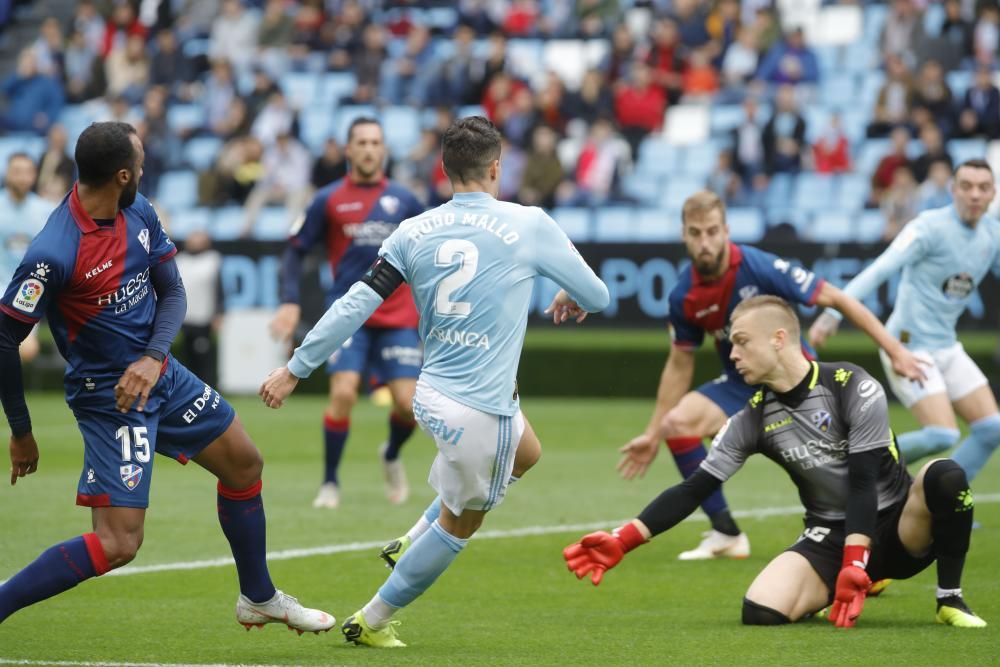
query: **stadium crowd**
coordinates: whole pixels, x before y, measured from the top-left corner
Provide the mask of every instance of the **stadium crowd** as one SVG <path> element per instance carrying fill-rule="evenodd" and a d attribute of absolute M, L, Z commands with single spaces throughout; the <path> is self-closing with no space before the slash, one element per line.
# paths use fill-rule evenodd
<path fill-rule="evenodd" d="M 889 3 L 705 0 L 378 2 L 373 0 L 108 2 L 83 0 L 66 19 L 48 15 L 34 40 L 17 54 L 16 69 L 2 83 L 3 158 L 25 146 L 41 162 L 36 191 L 56 202 L 71 183 L 67 164 L 76 136 L 93 120 L 122 119 L 136 124 L 148 152 L 141 190 L 177 218 L 196 208 L 241 206 L 237 234 L 252 237 L 261 210 L 271 211 L 281 234 L 315 189 L 344 174 L 343 130 L 354 116 L 374 111 L 385 121 L 393 160 L 389 172 L 433 205 L 450 196 L 440 157 L 440 134 L 456 114 L 485 113 L 505 134 L 502 198 L 549 207 L 644 206 L 673 214 L 689 191 L 707 185 L 732 206 L 756 209 L 769 227 L 785 222 L 809 239 L 811 217 L 830 199 L 845 216 L 880 209 L 880 228 L 860 236 L 889 239 L 920 210 L 948 203 L 947 183 L 954 160 L 986 153 L 987 141 L 1000 137 L 1000 93 L 992 77 L 1000 38 L 1000 9 L 995 1 L 894 0 Z M 831 8 L 857 12 L 858 30 L 833 47 L 822 37 Z M 692 112 L 708 124 L 701 141 L 685 146 Z M 211 231 L 216 218 L 200 219 Z"/>

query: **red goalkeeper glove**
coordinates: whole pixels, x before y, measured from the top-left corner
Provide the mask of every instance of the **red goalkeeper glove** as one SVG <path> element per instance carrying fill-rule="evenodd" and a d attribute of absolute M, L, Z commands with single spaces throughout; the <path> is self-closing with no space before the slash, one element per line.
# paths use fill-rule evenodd
<path fill-rule="evenodd" d="M 854 626 L 862 611 L 866 595 L 872 583 L 865 569 L 869 560 L 870 551 L 867 547 L 860 545 L 847 545 L 844 549 L 842 567 L 836 582 L 835 598 L 828 618 L 839 627 L 849 628 Z"/>
<path fill-rule="evenodd" d="M 565 548 L 563 554 L 569 569 L 580 579 L 590 574 L 593 585 L 599 585 L 605 572 L 618 564 L 627 553 L 647 541 L 633 523 L 627 523 L 612 534 L 602 531 L 592 533 L 585 536 L 580 541 Z"/>

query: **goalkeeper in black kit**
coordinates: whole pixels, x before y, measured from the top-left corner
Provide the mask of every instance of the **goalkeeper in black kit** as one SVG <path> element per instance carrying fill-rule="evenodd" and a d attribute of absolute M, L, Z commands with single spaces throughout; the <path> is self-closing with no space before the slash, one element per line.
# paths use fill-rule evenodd
<path fill-rule="evenodd" d="M 717 435 L 710 453 L 694 475 L 659 495 L 635 519 L 612 532 L 593 532 L 563 551 L 570 570 L 581 579 L 589 574 L 594 585 L 630 551 L 680 522 L 736 472 L 750 455 L 759 452 L 783 467 L 797 487 L 805 512 L 805 529 L 797 541 L 768 564 L 753 581 L 743 600 L 742 621 L 748 625 L 775 625 L 798 621 L 832 605 L 828 617 L 839 627 L 852 627 L 858 618 L 873 580 L 909 578 L 937 562 L 937 622 L 963 628 L 985 628 L 986 622 L 970 610 L 962 596 L 961 579 L 973 521 L 973 500 L 964 471 L 948 458 L 930 461 L 912 478 L 901 461 L 890 426 L 884 388 L 864 370 L 851 364 L 819 363 L 806 359 L 801 350 L 799 318 L 786 302 L 775 296 L 757 296 L 744 301 L 731 314 L 732 359 L 747 384 L 761 386 L 744 409 L 732 417 Z"/>

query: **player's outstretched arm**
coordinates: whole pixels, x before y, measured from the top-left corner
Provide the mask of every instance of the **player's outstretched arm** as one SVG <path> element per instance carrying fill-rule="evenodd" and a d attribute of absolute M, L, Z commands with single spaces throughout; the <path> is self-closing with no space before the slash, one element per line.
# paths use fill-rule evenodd
<path fill-rule="evenodd" d="M 569 239 L 554 220 L 538 208 L 538 213 L 542 217 L 538 220 L 536 242 L 537 255 L 536 266 L 539 273 L 551 279 L 567 292 L 572 301 L 581 311 L 598 312 L 605 309 L 610 304 L 610 294 L 606 285 L 580 255 Z"/>
<path fill-rule="evenodd" d="M 610 533 L 600 531 L 583 536 L 579 541 L 565 548 L 562 553 L 569 569 L 580 579 L 588 575 L 595 586 L 600 584 L 606 571 L 616 566 L 626 554 L 661 533 L 671 528 L 696 510 L 699 505 L 721 486 L 722 482 L 703 469 L 699 469 L 691 477 L 663 492 L 642 511 L 639 516 Z"/>
<path fill-rule="evenodd" d="M 682 346 L 674 345 L 662 372 L 657 392 L 656 405 L 645 430 L 620 448 L 621 457 L 617 466 L 620 475 L 625 479 L 642 478 L 657 456 L 662 438 L 661 424 L 665 416 L 681 399 L 689 389 L 693 378 L 695 364 L 693 351 Z"/>
<path fill-rule="evenodd" d="M 33 473 L 37 470 L 39 455 L 37 444 L 32 434 L 30 415 L 25 401 L 21 363 L 18 349 L 21 342 L 28 336 L 32 329 L 32 324 L 18 320 L 6 314 L 0 314 L 0 399 L 12 433 L 9 443 L 9 449 L 11 464 L 11 485 L 16 484 L 17 479 Z"/>
<path fill-rule="evenodd" d="M 825 281 L 817 299 L 817 305 L 836 309 L 862 330 L 890 356 L 895 373 L 918 382 L 923 382 L 926 378 L 924 370 L 924 363 L 889 333 L 878 319 L 856 298 Z M 828 315 L 824 312 L 817 324 Z M 811 329 L 810 334 L 812 339 L 813 330 Z M 817 343 L 821 340 L 814 339 Z"/>
<path fill-rule="evenodd" d="M 290 242 L 282 257 L 280 280 L 280 290 L 281 304 L 270 323 L 269 328 L 272 338 L 279 341 L 290 341 L 301 318 L 300 295 L 300 285 L 303 261 L 308 252 L 296 244 Z"/>

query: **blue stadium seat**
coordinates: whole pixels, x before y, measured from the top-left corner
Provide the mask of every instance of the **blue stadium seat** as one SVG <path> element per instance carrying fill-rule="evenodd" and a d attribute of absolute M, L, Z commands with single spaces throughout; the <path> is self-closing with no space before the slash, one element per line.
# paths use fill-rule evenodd
<path fill-rule="evenodd" d="M 19 134 L 4 136 L 0 136 L 0 174 L 5 172 L 10 155 L 21 152 L 28 154 L 36 163 L 43 153 L 47 145 L 47 141 L 44 137 L 40 137 L 33 134 Z"/>
<path fill-rule="evenodd" d="M 460 107 L 459 107 L 456 113 L 456 118 L 463 118 L 471 116 L 486 116 L 486 110 L 480 105 L 465 105 Z"/>
<path fill-rule="evenodd" d="M 245 212 L 242 206 L 231 205 L 217 209 L 214 214 L 209 228 L 212 238 L 216 240 L 233 240 L 239 237 L 243 229 L 245 218 Z"/>
<path fill-rule="evenodd" d="M 158 186 L 157 198 L 160 205 L 172 211 L 189 209 L 197 205 L 198 197 L 198 178 L 196 172 L 189 170 L 169 171 L 162 174 Z"/>
<path fill-rule="evenodd" d="M 680 171 L 684 174 L 698 179 L 703 182 L 716 166 L 718 162 L 718 156 L 721 151 L 719 143 L 711 141 L 692 145 L 684 148 L 679 161 Z"/>
<path fill-rule="evenodd" d="M 382 109 L 380 118 L 384 128 L 386 143 L 391 155 L 398 159 L 406 156 L 420 140 L 421 130 L 420 116 L 417 110 L 409 106 L 390 106 Z"/>
<path fill-rule="evenodd" d="M 818 211 L 807 231 L 807 238 L 813 241 L 823 243 L 846 243 L 854 240 L 853 216 L 844 211 Z"/>
<path fill-rule="evenodd" d="M 820 89 L 820 94 L 823 105 L 829 109 L 843 109 L 849 107 L 857 95 L 857 80 L 852 72 L 831 72 L 823 79 Z"/>
<path fill-rule="evenodd" d="M 191 138 L 184 143 L 183 150 L 183 160 L 195 170 L 202 171 L 210 168 L 215 161 L 223 145 L 222 140 L 216 137 L 205 136 Z"/>
<path fill-rule="evenodd" d="M 705 189 L 705 179 L 677 174 L 668 177 L 667 186 L 660 201 L 660 206 L 670 209 L 677 209 L 681 208 L 685 200 L 696 192 Z"/>
<path fill-rule="evenodd" d="M 212 217 L 211 211 L 206 208 L 187 208 L 170 212 L 166 220 L 170 236 L 176 242 L 184 241 L 194 230 L 209 230 Z"/>
<path fill-rule="evenodd" d="M 95 120 L 92 110 L 82 105 L 67 105 L 62 110 L 59 117 L 59 123 L 65 127 L 67 134 L 68 145 L 67 146 L 71 154 L 74 148 L 79 135 Z"/>
<path fill-rule="evenodd" d="M 923 18 L 923 26 L 925 34 L 932 37 L 940 35 L 941 29 L 946 18 L 946 14 L 942 3 L 931 2 L 926 5 Z"/>
<path fill-rule="evenodd" d="M 279 79 L 281 89 L 293 108 L 300 110 L 310 109 L 317 105 L 321 99 L 321 79 L 314 74 L 307 72 L 286 72 Z"/>
<path fill-rule="evenodd" d="M 640 242 L 678 242 L 681 238 L 681 218 L 680 209 L 648 208 L 638 210 L 636 217 L 635 235 L 634 240 Z"/>
<path fill-rule="evenodd" d="M 759 209 L 750 207 L 732 207 L 727 210 L 726 217 L 731 239 L 739 243 L 756 243 L 762 239 L 766 228 L 764 218 Z"/>
<path fill-rule="evenodd" d="M 855 160 L 855 171 L 860 174 L 870 178 L 874 172 L 882 158 L 889 153 L 891 145 L 889 139 L 880 138 L 876 139 L 867 139 L 861 146 Z"/>
<path fill-rule="evenodd" d="M 281 206 L 269 206 L 262 209 L 254 227 L 254 239 L 266 241 L 282 241 L 288 238 L 290 226 L 289 211 Z"/>
<path fill-rule="evenodd" d="M 206 113 L 204 107 L 196 104 L 174 104 L 169 106 L 168 105 L 166 117 L 168 125 L 173 132 L 179 132 L 185 130 L 203 127 L 206 121 Z"/>
<path fill-rule="evenodd" d="M 594 224 L 594 241 L 611 243 L 618 242 L 632 242 L 636 239 L 637 213 L 632 207 L 608 207 L 596 209 Z"/>
<path fill-rule="evenodd" d="M 436 29 L 449 34 L 456 25 L 459 17 L 456 9 L 452 7 L 432 7 L 425 10 L 423 18 L 426 24 L 433 29 Z"/>
<path fill-rule="evenodd" d="M 734 104 L 724 105 L 718 104 L 712 106 L 710 112 L 710 127 L 712 135 L 718 135 L 731 132 L 742 122 L 744 115 L 742 106 L 738 104 Z"/>
<path fill-rule="evenodd" d="M 331 72 L 324 75 L 323 74 L 318 101 L 321 105 L 332 110 L 339 105 L 341 98 L 353 95 L 356 87 L 356 78 L 354 74 L 350 72 Z"/>
<path fill-rule="evenodd" d="M 622 191 L 628 196 L 645 205 L 656 204 L 661 194 L 664 180 L 660 174 L 644 172 L 635 172 L 626 176 L 622 180 Z"/>
<path fill-rule="evenodd" d="M 556 207 L 550 211 L 550 214 L 573 242 L 587 242 L 591 240 L 591 228 L 592 212 L 590 208 L 576 207 Z"/>
<path fill-rule="evenodd" d="M 786 203 L 767 207 L 765 216 L 767 227 L 773 227 L 783 223 L 788 224 L 795 228 L 796 232 L 801 236 L 806 234 L 812 219 L 813 211 L 795 208 Z"/>
<path fill-rule="evenodd" d="M 765 200 L 767 208 L 783 208 L 791 206 L 792 199 L 794 191 L 794 178 L 790 174 L 784 173 L 777 173 L 771 179 L 765 194 Z"/>
<path fill-rule="evenodd" d="M 886 80 L 886 76 L 883 71 L 875 69 L 869 69 L 860 74 L 860 81 L 861 85 L 860 100 L 853 97 L 847 99 L 856 100 L 857 105 L 861 108 L 868 110 L 872 114 L 879 93 Z"/>
<path fill-rule="evenodd" d="M 858 216 L 854 229 L 854 239 L 860 243 L 880 243 L 886 226 L 886 220 L 884 214 L 878 209 L 863 210 Z"/>
<path fill-rule="evenodd" d="M 946 73 L 946 82 L 951 90 L 954 99 L 961 100 L 964 96 L 968 88 L 973 85 L 974 76 L 973 72 L 966 70 L 953 70 Z"/>
<path fill-rule="evenodd" d="M 884 4 L 870 4 L 865 7 L 865 12 L 863 24 L 865 29 L 864 41 L 869 44 L 877 44 L 884 25 L 889 12 L 889 7 Z"/>
<path fill-rule="evenodd" d="M 299 114 L 299 121 L 300 139 L 310 150 L 314 155 L 318 155 L 321 151 L 326 140 L 332 136 L 332 130 L 334 111 L 325 109 L 307 109 Z M 341 137 L 338 142 L 342 143 L 347 137 Z"/>
<path fill-rule="evenodd" d="M 870 191 L 870 182 L 864 175 L 851 173 L 839 176 L 839 187 L 837 188 L 835 205 L 837 209 L 850 212 L 860 211 L 864 206 Z"/>
<path fill-rule="evenodd" d="M 797 176 L 795 184 L 795 193 L 793 199 L 793 206 L 805 210 L 821 210 L 830 208 L 834 203 L 836 179 L 830 175 L 804 172 Z"/>
<path fill-rule="evenodd" d="M 952 139 L 947 144 L 947 149 L 953 160 L 956 165 L 971 159 L 985 159 L 987 156 L 987 144 L 985 140 L 981 139 L 970 138 L 968 139 Z"/>

